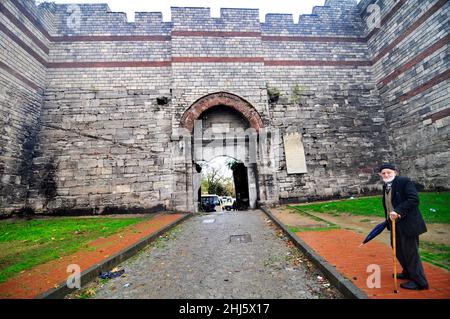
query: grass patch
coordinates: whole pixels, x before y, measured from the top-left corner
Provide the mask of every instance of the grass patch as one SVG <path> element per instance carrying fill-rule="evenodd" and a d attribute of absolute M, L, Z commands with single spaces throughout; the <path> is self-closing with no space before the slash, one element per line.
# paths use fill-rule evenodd
<path fill-rule="evenodd" d="M 339 229 L 341 228 L 337 225 L 334 224 L 326 227 L 300 227 L 288 226 L 288 228 L 291 232 L 295 233 L 299 232 L 312 231 L 326 231 L 335 229 Z"/>
<path fill-rule="evenodd" d="M 445 269 L 450 271 L 450 246 L 442 244 L 438 244 L 430 242 L 425 241 L 421 241 L 419 248 L 420 255 L 423 261 L 429 262 L 429 263 Z"/>
<path fill-rule="evenodd" d="M 294 212 L 307 217 L 313 220 L 321 223 L 327 225 L 323 227 L 296 227 L 287 225 L 287 226 L 292 232 L 315 231 L 323 231 L 335 229 L 341 229 L 338 225 L 328 221 L 321 218 L 308 213 L 307 211 L 299 210 L 295 208 L 288 206 L 289 209 Z"/>
<path fill-rule="evenodd" d="M 289 208 L 295 213 L 297 213 L 301 215 L 306 216 L 311 219 L 318 222 L 326 224 L 330 226 L 337 226 L 337 225 L 321 218 L 317 216 L 311 214 L 306 211 L 300 210 Z"/>
<path fill-rule="evenodd" d="M 37 265 L 74 253 L 84 247 L 90 242 L 102 237 L 107 237 L 121 230 L 126 227 L 149 218 L 147 217 L 141 217 L 139 218 L 61 218 L 41 220 L 36 220 L 0 221 L 0 282 L 3 282 L 23 271 L 31 268 Z"/>
<path fill-rule="evenodd" d="M 290 206 L 301 212 L 313 211 L 316 212 L 331 214 L 335 216 L 344 213 L 355 215 L 385 217 L 381 200 L 381 196 L 373 196 L 375 197 L 370 197 L 337 201 L 297 206 Z M 450 223 L 450 192 L 436 192 L 432 193 L 419 193 L 420 203 L 419 208 L 424 218 L 427 223 L 442 223 L 446 224 Z"/>

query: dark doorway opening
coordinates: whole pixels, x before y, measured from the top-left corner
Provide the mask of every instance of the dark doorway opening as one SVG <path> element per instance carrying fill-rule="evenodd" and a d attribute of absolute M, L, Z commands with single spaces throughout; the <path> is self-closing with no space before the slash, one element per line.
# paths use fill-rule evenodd
<path fill-rule="evenodd" d="M 243 163 L 238 162 L 234 162 L 229 165 L 233 173 L 233 177 L 235 188 L 236 195 L 236 199 L 235 210 L 246 210 L 250 207 L 249 200 L 249 187 L 248 182 L 247 169 Z"/>

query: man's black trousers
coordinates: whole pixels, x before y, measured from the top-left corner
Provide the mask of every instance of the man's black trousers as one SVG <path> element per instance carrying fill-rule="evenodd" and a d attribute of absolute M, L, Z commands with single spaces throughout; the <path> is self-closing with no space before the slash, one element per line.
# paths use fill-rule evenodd
<path fill-rule="evenodd" d="M 426 278 L 424 270 L 419 254 L 419 236 L 406 236 L 396 231 L 396 256 L 402 267 L 404 273 L 408 275 L 410 279 L 416 282 L 420 287 L 428 286 L 428 282 Z"/>

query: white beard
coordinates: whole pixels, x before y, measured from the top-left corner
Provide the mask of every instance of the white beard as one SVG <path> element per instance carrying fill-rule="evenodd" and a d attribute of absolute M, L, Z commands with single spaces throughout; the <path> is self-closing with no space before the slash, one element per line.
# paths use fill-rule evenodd
<path fill-rule="evenodd" d="M 386 183 L 392 182 L 395 178 L 397 176 L 393 176 L 393 177 L 386 179 L 383 178 L 383 182 Z"/>

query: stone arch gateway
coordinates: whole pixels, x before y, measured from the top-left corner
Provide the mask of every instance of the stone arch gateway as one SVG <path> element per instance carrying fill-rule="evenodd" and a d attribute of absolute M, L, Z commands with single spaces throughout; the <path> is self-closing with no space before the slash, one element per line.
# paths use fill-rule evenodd
<path fill-rule="evenodd" d="M 258 139 L 258 133 L 264 127 L 262 118 L 254 107 L 246 100 L 236 95 L 225 92 L 217 92 L 205 96 L 199 99 L 190 106 L 182 116 L 180 125 L 188 131 L 193 134 L 192 146 L 187 148 L 192 150 L 192 170 L 188 168 L 187 172 L 192 171 L 192 183 L 192 188 L 186 187 L 187 197 L 193 199 L 186 202 L 195 212 L 198 201 L 198 188 L 201 183 L 201 174 L 195 171 L 195 164 L 199 161 L 209 161 L 218 156 L 227 156 L 245 164 L 245 178 L 248 182 L 248 205 L 251 209 L 256 207 L 258 198 L 257 171 L 257 162 L 256 155 Z"/>
<path fill-rule="evenodd" d="M 183 115 L 181 121 L 181 126 L 192 132 L 194 125 L 194 121 L 198 119 L 201 114 L 212 107 L 219 105 L 227 106 L 239 112 L 249 123 L 251 127 L 258 131 L 265 126 L 264 125 L 261 117 L 255 108 L 246 100 L 236 95 L 225 92 L 219 92 L 207 95 L 199 99 L 188 108 Z"/>

